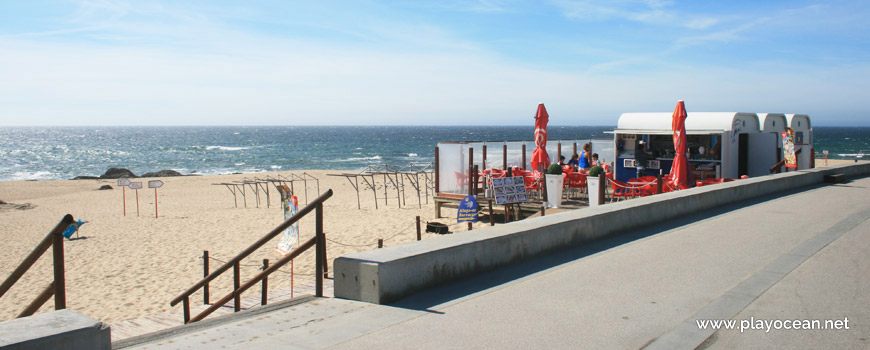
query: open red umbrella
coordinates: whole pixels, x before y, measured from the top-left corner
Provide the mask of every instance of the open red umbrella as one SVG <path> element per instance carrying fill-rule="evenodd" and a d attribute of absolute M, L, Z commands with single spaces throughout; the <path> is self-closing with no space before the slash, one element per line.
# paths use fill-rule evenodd
<path fill-rule="evenodd" d="M 549 157 L 546 151 L 547 135 L 547 126 L 549 117 L 543 103 L 540 103 L 537 109 L 535 120 L 535 140 L 536 146 L 531 159 L 531 169 L 543 172 L 550 163 Z"/>
<path fill-rule="evenodd" d="M 687 115 L 684 103 L 681 99 L 677 104 L 672 116 L 672 123 L 673 139 L 675 150 L 675 154 L 670 173 L 672 186 L 680 189 L 684 189 L 688 188 L 688 161 L 686 156 L 687 150 L 687 140 L 685 122 Z"/>

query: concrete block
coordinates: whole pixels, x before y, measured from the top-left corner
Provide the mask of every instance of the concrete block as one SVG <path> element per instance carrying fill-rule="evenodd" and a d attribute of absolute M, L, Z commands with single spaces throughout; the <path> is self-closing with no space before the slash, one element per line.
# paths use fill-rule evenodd
<path fill-rule="evenodd" d="M 870 175 L 870 162 L 835 167 L 811 169 L 746 179 L 720 184 L 695 188 L 578 210 L 558 213 L 497 226 L 380 249 L 352 254 L 334 259 L 334 284 L 336 297 L 381 304 L 390 303 L 426 288 L 559 250 L 581 245 L 593 240 L 727 205 L 785 191 L 823 183 L 825 175 L 842 174 L 848 177 Z"/>
<path fill-rule="evenodd" d="M 0 322 L 0 348 L 7 349 L 66 349 L 70 350 L 87 349 L 111 349 L 110 327 L 101 322 L 69 310 L 60 310 L 27 317 Z"/>

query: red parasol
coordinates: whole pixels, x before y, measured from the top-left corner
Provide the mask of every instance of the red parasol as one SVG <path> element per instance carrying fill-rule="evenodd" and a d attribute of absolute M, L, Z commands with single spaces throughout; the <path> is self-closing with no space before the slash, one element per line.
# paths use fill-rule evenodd
<path fill-rule="evenodd" d="M 543 103 L 540 103 L 537 109 L 535 120 L 535 140 L 536 146 L 531 159 L 531 165 L 532 169 L 542 172 L 549 166 L 550 162 L 549 157 L 546 151 L 547 135 L 547 126 L 549 119 L 549 117 Z"/>
<path fill-rule="evenodd" d="M 677 104 L 672 116 L 672 121 L 673 139 L 675 150 L 675 154 L 670 173 L 672 185 L 676 188 L 683 189 L 688 188 L 688 161 L 686 156 L 687 150 L 687 141 L 685 123 L 687 115 L 684 103 L 681 99 Z"/>

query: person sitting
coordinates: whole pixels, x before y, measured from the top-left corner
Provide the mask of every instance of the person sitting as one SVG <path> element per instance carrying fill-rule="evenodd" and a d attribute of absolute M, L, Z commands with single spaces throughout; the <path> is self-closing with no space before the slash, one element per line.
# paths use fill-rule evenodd
<path fill-rule="evenodd" d="M 563 155 L 559 155 L 559 163 L 557 163 L 561 166 L 565 166 L 566 165 L 565 161 L 565 157 Z"/>
<path fill-rule="evenodd" d="M 568 165 L 575 169 L 575 170 L 579 168 L 579 163 L 578 156 L 577 154 L 573 154 L 571 160 L 566 164 Z"/>
<path fill-rule="evenodd" d="M 591 158 L 592 160 L 590 166 L 591 164 L 591 167 L 597 166 L 601 166 L 601 165 L 599 161 L 599 157 L 597 153 L 592 153 Z"/>

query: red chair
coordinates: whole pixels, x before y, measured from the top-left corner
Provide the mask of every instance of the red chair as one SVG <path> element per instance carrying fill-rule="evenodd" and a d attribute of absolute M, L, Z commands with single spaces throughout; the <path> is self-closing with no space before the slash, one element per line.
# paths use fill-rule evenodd
<path fill-rule="evenodd" d="M 576 190 L 578 198 L 579 196 L 587 186 L 587 180 L 586 175 L 578 173 L 564 173 L 564 185 L 565 189 L 567 189 L 566 193 L 570 193 Z"/>
<path fill-rule="evenodd" d="M 636 188 L 618 180 L 612 179 L 607 179 L 610 181 L 613 192 L 611 199 L 611 203 L 616 199 L 629 199 L 637 196 Z"/>

